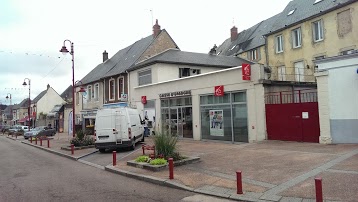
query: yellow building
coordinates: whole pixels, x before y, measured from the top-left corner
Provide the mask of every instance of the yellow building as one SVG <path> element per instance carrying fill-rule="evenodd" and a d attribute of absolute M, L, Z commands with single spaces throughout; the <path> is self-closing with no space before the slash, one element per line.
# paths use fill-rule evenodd
<path fill-rule="evenodd" d="M 313 75 L 316 66 L 312 61 L 340 54 L 349 54 L 355 51 L 358 45 L 358 27 L 353 23 L 358 20 L 358 0 L 292 0 L 282 12 L 251 27 L 238 33 L 236 27 L 231 28 L 231 37 L 226 40 L 218 47 L 216 51 L 218 55 L 237 56 L 265 65 L 268 75 L 267 80 L 276 81 L 293 81 L 296 83 L 315 83 L 315 79 Z"/>
<path fill-rule="evenodd" d="M 280 15 L 279 20 L 275 23 L 271 32 L 265 35 L 267 38 L 266 48 L 267 52 L 267 65 L 271 67 L 272 72 L 271 77 L 276 80 L 303 82 L 315 82 L 314 74 L 316 67 L 313 60 L 339 55 L 350 54 L 358 47 L 358 26 L 354 26 L 354 22 L 358 21 L 358 0 L 352 0 L 331 1 L 325 0 L 296 0 L 290 2 Z"/>

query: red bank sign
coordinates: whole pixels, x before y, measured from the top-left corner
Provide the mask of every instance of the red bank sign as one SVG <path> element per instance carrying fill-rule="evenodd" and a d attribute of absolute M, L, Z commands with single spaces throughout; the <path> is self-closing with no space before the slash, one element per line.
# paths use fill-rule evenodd
<path fill-rule="evenodd" d="M 146 104 L 147 103 L 147 99 L 146 96 L 142 96 L 141 99 L 142 104 Z"/>
<path fill-rule="evenodd" d="M 214 90 L 215 90 L 214 96 L 224 96 L 224 86 L 222 85 L 218 86 L 215 86 Z"/>
<path fill-rule="evenodd" d="M 250 64 L 242 64 L 242 79 L 245 80 L 251 80 L 251 68 Z"/>

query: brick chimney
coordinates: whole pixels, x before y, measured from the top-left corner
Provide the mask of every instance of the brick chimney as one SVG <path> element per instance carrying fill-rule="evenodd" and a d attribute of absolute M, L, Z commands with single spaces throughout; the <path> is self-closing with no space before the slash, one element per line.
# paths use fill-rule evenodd
<path fill-rule="evenodd" d="M 47 90 L 51 87 L 49 86 L 51 85 L 47 84 Z"/>
<path fill-rule="evenodd" d="M 108 61 L 108 52 L 107 54 L 106 49 L 103 53 L 103 61 L 104 63 L 107 59 Z"/>
<path fill-rule="evenodd" d="M 236 27 L 234 25 L 231 29 L 231 41 L 235 41 L 238 37 L 238 32 Z"/>
<path fill-rule="evenodd" d="M 156 23 L 153 27 L 153 37 L 157 37 L 160 32 L 161 31 L 160 26 L 158 23 L 158 19 L 156 19 Z"/>

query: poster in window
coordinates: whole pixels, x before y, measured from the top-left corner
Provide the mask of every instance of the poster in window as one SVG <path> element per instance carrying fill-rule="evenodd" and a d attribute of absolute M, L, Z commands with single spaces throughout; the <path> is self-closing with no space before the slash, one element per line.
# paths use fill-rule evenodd
<path fill-rule="evenodd" d="M 224 132 L 223 117 L 223 110 L 209 110 L 210 120 L 210 135 L 213 136 L 224 136 Z"/>

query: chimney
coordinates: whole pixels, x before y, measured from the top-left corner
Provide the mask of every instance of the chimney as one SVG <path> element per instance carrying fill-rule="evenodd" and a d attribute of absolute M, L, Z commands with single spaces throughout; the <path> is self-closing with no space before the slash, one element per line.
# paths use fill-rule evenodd
<path fill-rule="evenodd" d="M 47 91 L 50 87 L 49 83 L 47 86 Z"/>
<path fill-rule="evenodd" d="M 156 23 L 153 27 L 153 36 L 154 38 L 157 37 L 160 32 L 161 31 L 160 26 L 158 23 L 158 19 L 156 19 Z"/>
<path fill-rule="evenodd" d="M 238 37 L 238 32 L 236 27 L 234 25 L 231 29 L 231 41 L 235 41 Z"/>
<path fill-rule="evenodd" d="M 107 59 L 108 61 L 108 52 L 107 54 L 106 49 L 103 53 L 103 61 L 104 63 Z"/>

